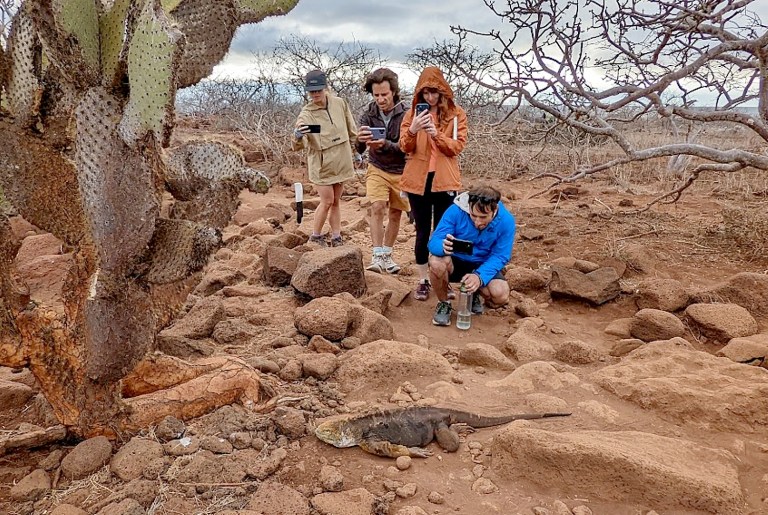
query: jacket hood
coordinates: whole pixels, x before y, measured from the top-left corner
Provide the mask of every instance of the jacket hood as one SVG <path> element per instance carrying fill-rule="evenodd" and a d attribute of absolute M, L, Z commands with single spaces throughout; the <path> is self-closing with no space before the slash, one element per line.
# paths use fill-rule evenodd
<path fill-rule="evenodd" d="M 457 206 L 463 211 L 469 215 L 471 214 L 469 203 L 469 191 L 458 194 L 454 199 L 452 203 Z M 498 222 L 500 218 L 500 214 L 507 211 L 507 210 L 502 201 L 499 201 L 498 206 L 499 211 L 492 221 L 490 222 L 489 227 Z"/>
<path fill-rule="evenodd" d="M 450 86 L 445 79 L 440 69 L 436 67 L 427 67 L 421 73 L 416 85 L 412 102 L 412 106 L 415 111 L 415 106 L 418 101 L 419 93 L 426 88 L 433 88 L 437 90 L 447 99 L 450 106 L 454 107 L 454 94 Z"/>

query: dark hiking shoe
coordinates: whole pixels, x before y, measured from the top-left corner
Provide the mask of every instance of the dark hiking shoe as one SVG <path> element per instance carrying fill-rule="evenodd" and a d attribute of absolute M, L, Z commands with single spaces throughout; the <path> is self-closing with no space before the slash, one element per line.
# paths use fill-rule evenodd
<path fill-rule="evenodd" d="M 452 307 L 449 301 L 439 301 L 437 305 L 435 313 L 433 317 L 432 323 L 437 326 L 450 326 L 451 322 Z"/>
<path fill-rule="evenodd" d="M 473 314 L 480 315 L 484 313 L 484 306 L 482 302 L 481 295 L 478 293 L 474 293 L 472 300 L 471 311 Z"/>
<path fill-rule="evenodd" d="M 340 247 L 344 245 L 343 240 L 341 236 L 336 236 L 338 237 L 333 237 L 331 240 L 331 247 Z"/>
<path fill-rule="evenodd" d="M 425 301 L 429 298 L 431 288 L 431 284 L 428 282 L 420 282 L 414 292 L 414 297 L 416 300 Z"/>
<path fill-rule="evenodd" d="M 311 244 L 315 244 L 320 246 L 323 247 L 327 247 L 328 245 L 326 239 L 324 235 L 311 235 L 308 242 Z"/>

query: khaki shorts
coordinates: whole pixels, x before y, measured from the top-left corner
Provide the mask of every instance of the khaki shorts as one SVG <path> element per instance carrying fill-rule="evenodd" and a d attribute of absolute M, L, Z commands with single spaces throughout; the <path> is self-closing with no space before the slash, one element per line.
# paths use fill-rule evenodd
<path fill-rule="evenodd" d="M 368 163 L 366 178 L 366 192 L 367 198 L 373 202 L 380 201 L 385 201 L 389 203 L 389 207 L 403 211 L 409 211 L 410 207 L 408 199 L 400 196 L 401 192 L 399 185 L 401 176 L 400 174 L 387 173 Z"/>

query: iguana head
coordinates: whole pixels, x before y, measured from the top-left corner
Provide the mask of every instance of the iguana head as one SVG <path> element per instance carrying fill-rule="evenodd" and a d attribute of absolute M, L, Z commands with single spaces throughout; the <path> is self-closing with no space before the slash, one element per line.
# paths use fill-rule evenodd
<path fill-rule="evenodd" d="M 340 448 L 352 447 L 359 444 L 360 440 L 359 436 L 345 420 L 332 420 L 321 423 L 315 430 L 315 434 L 317 438 L 324 442 Z"/>

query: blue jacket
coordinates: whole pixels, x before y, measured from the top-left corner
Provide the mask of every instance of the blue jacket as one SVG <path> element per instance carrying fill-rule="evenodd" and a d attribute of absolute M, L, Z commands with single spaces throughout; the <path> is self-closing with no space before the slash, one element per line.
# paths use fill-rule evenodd
<path fill-rule="evenodd" d="M 475 271 L 479 276 L 484 287 L 494 277 L 511 258 L 516 226 L 515 217 L 499 202 L 497 214 L 485 229 L 478 230 L 469 216 L 468 195 L 465 191 L 454 200 L 454 204 L 446 210 L 428 243 L 430 253 L 436 256 L 445 256 L 443 249 L 443 241 L 449 233 L 456 238 L 474 242 L 473 255 L 454 253 L 454 257 L 479 265 Z"/>

